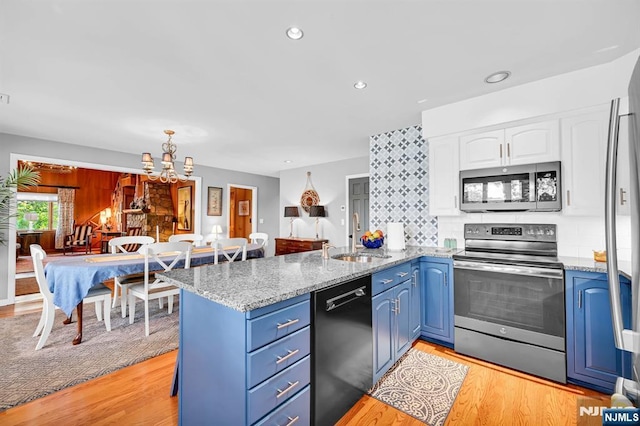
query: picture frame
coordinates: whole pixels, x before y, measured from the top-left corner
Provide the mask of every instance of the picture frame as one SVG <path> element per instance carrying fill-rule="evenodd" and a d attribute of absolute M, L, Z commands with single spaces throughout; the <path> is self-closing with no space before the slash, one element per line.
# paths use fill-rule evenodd
<path fill-rule="evenodd" d="M 222 188 L 216 187 L 208 187 L 207 208 L 207 216 L 222 216 Z"/>
<path fill-rule="evenodd" d="M 177 191 L 178 195 L 178 216 L 177 230 L 192 230 L 192 186 L 186 186 L 184 187 L 179 187 Z"/>
<path fill-rule="evenodd" d="M 249 216 L 249 204 L 250 204 L 248 200 L 243 200 L 245 201 L 239 201 L 238 204 L 238 215 L 241 216 Z"/>

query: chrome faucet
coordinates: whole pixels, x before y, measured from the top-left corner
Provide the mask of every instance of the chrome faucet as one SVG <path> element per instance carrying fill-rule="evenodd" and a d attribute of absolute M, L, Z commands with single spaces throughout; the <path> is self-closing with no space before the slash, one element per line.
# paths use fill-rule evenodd
<path fill-rule="evenodd" d="M 326 242 L 325 241 L 322 245 L 322 258 L 325 259 L 329 259 L 329 250 L 330 248 L 334 248 L 336 247 Z"/>
<path fill-rule="evenodd" d="M 355 231 L 360 231 L 361 229 L 360 227 L 359 216 L 357 212 L 354 212 L 352 218 L 352 241 L 351 250 L 352 252 L 356 252 L 356 248 L 357 232 Z"/>

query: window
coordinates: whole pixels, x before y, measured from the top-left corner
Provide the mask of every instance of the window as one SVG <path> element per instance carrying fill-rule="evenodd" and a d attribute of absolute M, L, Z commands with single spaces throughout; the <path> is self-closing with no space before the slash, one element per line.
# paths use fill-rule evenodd
<path fill-rule="evenodd" d="M 58 222 L 58 199 L 57 194 L 47 194 L 19 192 L 17 195 L 16 220 L 16 230 L 26 230 L 30 229 L 42 231 L 49 230 L 55 230 Z M 32 213 L 34 220 L 30 221 L 29 213 Z"/>

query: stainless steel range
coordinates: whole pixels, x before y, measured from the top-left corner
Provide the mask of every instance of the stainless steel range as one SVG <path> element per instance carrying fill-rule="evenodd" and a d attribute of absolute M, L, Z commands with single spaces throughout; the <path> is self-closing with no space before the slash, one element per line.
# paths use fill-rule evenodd
<path fill-rule="evenodd" d="M 457 352 L 566 384 L 565 316 L 563 266 L 557 259 L 557 225 L 531 224 L 465 224 L 465 251 L 454 256 L 454 302 L 455 324 L 454 345 Z"/>

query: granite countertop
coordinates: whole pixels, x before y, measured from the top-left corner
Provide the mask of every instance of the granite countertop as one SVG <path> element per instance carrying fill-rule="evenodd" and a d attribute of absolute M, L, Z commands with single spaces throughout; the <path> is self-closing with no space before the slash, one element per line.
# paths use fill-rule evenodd
<path fill-rule="evenodd" d="M 322 258 L 321 250 L 237 262 L 203 266 L 157 274 L 176 286 L 238 311 L 244 312 L 273 304 L 299 295 L 304 294 L 382 270 L 423 256 L 449 258 L 459 250 L 432 247 L 409 247 L 401 252 L 393 252 L 380 249 L 359 251 L 383 254 L 391 257 L 364 263 Z M 350 252 L 347 248 L 330 249 L 330 255 Z"/>
<path fill-rule="evenodd" d="M 559 260 L 564 266 L 564 270 L 572 270 L 592 272 L 607 273 L 608 271 L 606 262 L 596 262 L 591 258 L 575 257 L 559 256 Z M 631 262 L 627 261 L 618 261 L 618 267 L 620 274 L 631 280 Z"/>

